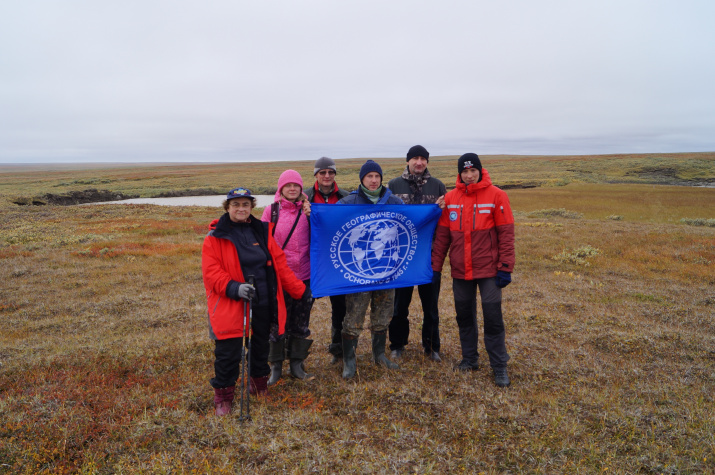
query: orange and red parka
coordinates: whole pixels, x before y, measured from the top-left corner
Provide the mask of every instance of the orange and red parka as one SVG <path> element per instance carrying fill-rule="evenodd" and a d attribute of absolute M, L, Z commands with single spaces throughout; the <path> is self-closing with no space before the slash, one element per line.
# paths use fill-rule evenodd
<path fill-rule="evenodd" d="M 432 266 L 434 271 L 441 272 L 448 249 L 450 260 L 452 278 L 471 280 L 494 277 L 498 271 L 512 272 L 515 264 L 514 231 L 514 220 L 507 193 L 493 185 L 486 169 L 481 169 L 481 181 L 466 185 L 458 174 L 455 188 L 445 195 L 445 206 L 437 226 L 432 251 Z"/>
<path fill-rule="evenodd" d="M 231 240 L 217 236 L 213 233 L 220 219 L 214 219 L 209 226 L 210 232 L 205 238 L 202 249 L 202 270 L 207 299 L 211 339 L 220 340 L 244 336 L 244 301 L 231 299 L 225 293 L 230 280 L 242 283 L 246 282 L 240 263 L 237 249 Z M 251 216 L 252 224 L 259 231 L 255 238 L 262 239 L 271 257 L 266 263 L 267 268 L 274 270 L 266 275 L 274 275 L 276 283 L 273 303 L 277 308 L 279 334 L 285 333 L 286 311 L 283 290 L 293 298 L 300 299 L 305 291 L 305 284 L 295 276 L 288 266 L 283 252 L 277 244 L 268 229 L 268 225 Z"/>

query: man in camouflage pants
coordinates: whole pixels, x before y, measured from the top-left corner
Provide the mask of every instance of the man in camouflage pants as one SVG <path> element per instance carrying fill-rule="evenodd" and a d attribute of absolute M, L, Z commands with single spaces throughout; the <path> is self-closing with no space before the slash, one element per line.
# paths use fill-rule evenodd
<path fill-rule="evenodd" d="M 385 354 L 387 328 L 392 314 L 394 302 L 394 289 L 389 289 L 354 293 L 346 295 L 346 314 L 343 322 L 342 335 L 343 357 L 343 378 L 348 379 L 355 377 L 357 369 L 355 349 L 357 348 L 359 336 L 363 329 L 366 311 L 370 304 L 370 328 L 372 335 L 372 351 L 375 364 L 391 369 L 399 369 L 398 365 L 390 361 Z M 381 167 L 375 161 L 369 160 L 361 167 L 359 188 L 337 202 L 340 204 L 360 204 L 364 205 L 383 204 L 403 204 L 401 200 L 393 195 L 389 189 L 382 185 L 383 176 Z"/>

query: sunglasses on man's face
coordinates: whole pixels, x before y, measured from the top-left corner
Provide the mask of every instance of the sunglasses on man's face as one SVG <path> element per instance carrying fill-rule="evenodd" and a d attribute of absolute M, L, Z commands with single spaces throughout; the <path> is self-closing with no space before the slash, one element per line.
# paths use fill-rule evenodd
<path fill-rule="evenodd" d="M 336 172 L 332 170 L 323 170 L 318 172 L 319 175 L 323 176 L 327 175 L 331 175 L 331 176 L 336 174 Z"/>

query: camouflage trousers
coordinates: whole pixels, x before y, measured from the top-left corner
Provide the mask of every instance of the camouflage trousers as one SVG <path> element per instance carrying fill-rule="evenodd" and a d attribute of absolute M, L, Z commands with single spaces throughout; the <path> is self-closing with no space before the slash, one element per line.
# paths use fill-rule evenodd
<path fill-rule="evenodd" d="M 346 314 L 343 323 L 343 333 L 354 337 L 358 337 L 363 329 L 364 321 L 368 306 L 370 306 L 370 328 L 372 332 L 379 332 L 386 331 L 392 317 L 395 292 L 393 288 L 388 290 L 380 290 L 350 294 L 346 295 Z"/>

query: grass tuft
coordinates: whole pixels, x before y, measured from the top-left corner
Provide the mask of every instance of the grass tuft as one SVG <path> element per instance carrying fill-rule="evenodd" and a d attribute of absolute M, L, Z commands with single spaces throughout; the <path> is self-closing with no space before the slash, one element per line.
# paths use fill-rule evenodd
<path fill-rule="evenodd" d="M 711 218 L 710 219 L 700 218 L 682 218 L 680 221 L 685 224 L 693 226 L 700 226 L 715 227 L 715 219 Z"/>
<path fill-rule="evenodd" d="M 552 257 L 553 260 L 564 263 L 568 263 L 578 265 L 589 266 L 590 264 L 588 258 L 596 256 L 599 254 L 600 250 L 589 245 L 586 245 L 569 251 L 565 249 L 559 254 Z"/>
<path fill-rule="evenodd" d="M 526 213 L 526 216 L 530 218 L 547 218 L 558 217 L 570 219 L 579 219 L 583 217 L 581 213 L 570 211 L 563 208 L 556 209 L 545 209 L 537 210 Z"/>

